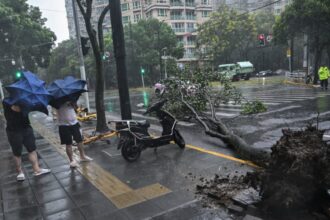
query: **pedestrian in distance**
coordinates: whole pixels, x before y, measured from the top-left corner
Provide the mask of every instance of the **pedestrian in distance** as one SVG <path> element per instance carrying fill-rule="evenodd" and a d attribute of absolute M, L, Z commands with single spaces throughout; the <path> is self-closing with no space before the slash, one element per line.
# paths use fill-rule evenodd
<path fill-rule="evenodd" d="M 40 168 L 37 155 L 36 148 L 35 138 L 34 133 L 32 128 L 27 114 L 23 114 L 20 106 L 16 105 L 8 105 L 5 98 L 3 102 L 4 112 L 5 118 L 7 122 L 6 131 L 8 140 L 12 150 L 16 167 L 18 173 L 17 177 L 17 181 L 25 181 L 25 176 L 22 170 L 21 166 L 22 162 L 21 157 L 23 146 L 24 145 L 28 152 L 28 157 L 30 162 L 31 162 L 34 173 L 33 172 L 34 176 L 38 176 L 49 173 L 52 170 L 48 169 Z"/>
<path fill-rule="evenodd" d="M 327 90 L 328 88 L 328 78 L 330 77 L 330 73 L 328 68 L 326 66 L 322 66 L 320 67 L 318 72 L 321 86 L 321 89 L 324 90 L 324 89 Z"/>
<path fill-rule="evenodd" d="M 80 155 L 80 162 L 88 162 L 94 160 L 87 156 L 84 151 L 83 144 L 83 138 L 80 129 L 80 125 L 77 119 L 77 116 L 75 110 L 77 108 L 77 104 L 74 102 L 66 102 L 61 105 L 59 109 L 57 109 L 57 117 L 59 128 L 59 133 L 61 144 L 66 145 L 66 152 L 68 157 L 70 161 L 70 168 L 74 168 L 78 166 L 78 164 L 73 158 L 73 153 L 72 149 L 73 139 L 77 144 Z"/>

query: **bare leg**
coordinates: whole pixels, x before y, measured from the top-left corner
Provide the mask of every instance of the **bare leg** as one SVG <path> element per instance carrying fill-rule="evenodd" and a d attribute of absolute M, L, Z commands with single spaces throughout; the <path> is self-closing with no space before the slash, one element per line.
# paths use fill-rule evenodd
<path fill-rule="evenodd" d="M 85 159 L 85 153 L 83 147 L 83 143 L 81 142 L 77 144 L 78 149 L 80 154 L 80 158 L 83 159 Z"/>
<path fill-rule="evenodd" d="M 15 163 L 17 172 L 20 173 L 22 173 L 21 164 L 21 157 L 15 156 L 14 157 Z"/>
<path fill-rule="evenodd" d="M 73 162 L 73 158 L 72 145 L 66 145 L 66 151 L 67 155 L 69 158 L 70 162 Z"/>
<path fill-rule="evenodd" d="M 28 155 L 28 157 L 32 165 L 32 167 L 35 173 L 39 173 L 40 172 L 40 168 L 38 163 L 38 159 L 36 151 L 32 151 L 34 152 L 30 152 Z"/>

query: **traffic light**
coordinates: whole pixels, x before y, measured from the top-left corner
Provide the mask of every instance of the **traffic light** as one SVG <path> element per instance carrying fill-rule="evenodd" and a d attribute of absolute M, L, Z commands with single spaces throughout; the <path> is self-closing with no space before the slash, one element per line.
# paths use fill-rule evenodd
<path fill-rule="evenodd" d="M 145 74 L 145 70 L 141 67 L 141 70 L 140 68 L 141 75 L 144 75 Z"/>
<path fill-rule="evenodd" d="M 81 37 L 81 42 L 82 52 L 83 56 L 87 55 L 88 51 L 90 48 L 89 43 L 88 45 L 89 38 L 87 37 Z"/>
<path fill-rule="evenodd" d="M 104 61 L 110 58 L 111 55 L 110 52 L 106 52 L 108 51 L 104 52 L 104 53 L 102 57 L 102 58 Z"/>
<path fill-rule="evenodd" d="M 22 75 L 23 74 L 19 71 L 16 71 L 15 76 L 16 79 L 20 79 Z"/>
<path fill-rule="evenodd" d="M 258 37 L 259 46 L 265 46 L 265 35 L 263 34 L 259 34 Z"/>

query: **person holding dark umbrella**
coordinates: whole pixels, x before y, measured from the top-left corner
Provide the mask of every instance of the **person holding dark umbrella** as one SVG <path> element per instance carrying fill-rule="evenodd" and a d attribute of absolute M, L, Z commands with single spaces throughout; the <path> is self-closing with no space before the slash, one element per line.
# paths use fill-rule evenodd
<path fill-rule="evenodd" d="M 48 90 L 53 97 L 53 100 L 50 101 L 50 105 L 52 105 L 57 111 L 57 117 L 59 128 L 59 133 L 61 144 L 66 145 L 66 152 L 68 157 L 70 161 L 70 167 L 74 168 L 78 166 L 77 162 L 73 158 L 73 153 L 72 149 L 73 139 L 77 144 L 80 155 L 80 162 L 88 162 L 94 160 L 85 154 L 83 146 L 83 138 L 80 129 L 80 125 L 77 119 L 75 109 L 77 109 L 77 105 L 76 103 L 82 93 L 87 91 L 84 88 L 86 84 L 86 81 L 76 79 L 70 76 L 63 79 L 55 80 L 48 88 Z"/>
<path fill-rule="evenodd" d="M 32 165 L 34 176 L 38 176 L 49 173 L 52 170 L 39 167 L 38 158 L 36 151 L 36 146 L 34 133 L 29 121 L 28 114 L 31 111 L 40 111 L 45 112 L 48 101 L 50 99 L 50 95 L 44 87 L 44 82 L 40 80 L 33 74 L 29 72 L 24 72 L 21 80 L 9 86 L 5 87 L 11 95 L 3 100 L 4 114 L 7 122 L 6 131 L 9 143 L 13 152 L 16 168 L 18 173 L 17 177 L 17 181 L 25 181 L 25 176 L 22 170 L 21 163 L 21 157 L 23 146 L 24 145 L 28 152 L 28 157 Z"/>

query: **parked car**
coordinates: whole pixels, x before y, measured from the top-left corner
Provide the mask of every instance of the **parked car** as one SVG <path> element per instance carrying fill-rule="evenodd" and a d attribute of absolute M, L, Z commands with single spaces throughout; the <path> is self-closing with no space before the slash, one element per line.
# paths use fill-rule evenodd
<path fill-rule="evenodd" d="M 274 74 L 275 75 L 285 75 L 290 71 L 283 69 L 279 69 L 275 71 Z"/>
<path fill-rule="evenodd" d="M 272 76 L 273 74 L 274 73 L 270 70 L 263 70 L 265 71 L 261 71 L 256 74 L 257 77 L 263 77 Z"/>

